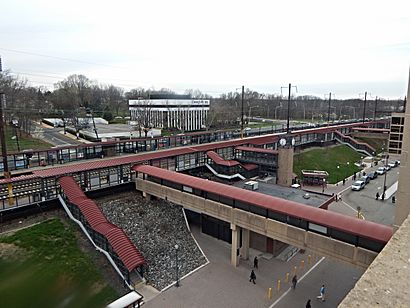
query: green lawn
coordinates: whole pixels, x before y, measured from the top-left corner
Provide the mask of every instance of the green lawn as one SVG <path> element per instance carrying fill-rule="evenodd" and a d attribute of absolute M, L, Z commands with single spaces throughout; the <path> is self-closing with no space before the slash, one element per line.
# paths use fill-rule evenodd
<path fill-rule="evenodd" d="M 308 150 L 294 156 L 294 171 L 301 179 L 301 170 L 323 170 L 329 172 L 328 183 L 335 183 L 342 180 L 342 179 L 350 176 L 361 169 L 353 164 L 361 159 L 361 155 L 347 146 L 343 145 L 339 146 Z"/>
<path fill-rule="evenodd" d="M 20 134 L 19 132 L 19 140 L 20 150 L 33 149 L 33 150 L 40 149 L 47 149 L 52 147 L 52 145 L 39 139 L 34 138 L 24 133 Z M 16 135 L 15 134 L 15 130 L 8 126 L 7 126 L 5 131 L 5 135 L 7 152 L 16 152 L 18 151 L 17 140 L 11 138 Z M 0 148 L 0 153 L 2 153 L 1 146 Z"/>
<path fill-rule="evenodd" d="M 102 277 L 88 256 L 78 248 L 72 227 L 63 225 L 60 220 L 53 219 L 29 228 L 23 229 L 10 236 L 0 236 L 0 295 L 2 307 L 102 307 L 119 297 L 115 291 L 103 281 Z"/>

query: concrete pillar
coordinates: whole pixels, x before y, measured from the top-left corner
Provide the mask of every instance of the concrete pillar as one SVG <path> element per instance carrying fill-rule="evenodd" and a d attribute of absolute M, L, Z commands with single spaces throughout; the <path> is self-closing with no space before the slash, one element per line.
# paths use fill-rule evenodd
<path fill-rule="evenodd" d="M 143 191 L 142 193 L 143 197 L 147 199 L 147 200 L 151 200 L 151 195 Z"/>
<path fill-rule="evenodd" d="M 403 138 L 401 159 L 401 164 L 399 170 L 400 174 L 399 175 L 396 206 L 395 207 L 395 212 L 394 229 L 397 230 L 398 228 L 407 217 L 410 212 L 410 163 L 408 161 L 410 154 L 410 109 L 409 105 L 410 85 L 410 76 L 409 74 L 408 89 L 407 100 L 405 114 L 404 125 Z"/>
<path fill-rule="evenodd" d="M 288 145 L 285 146 L 287 147 L 279 147 L 278 150 L 278 159 L 277 180 L 277 184 L 279 185 L 288 187 L 292 185 L 293 171 L 293 159 L 294 151 L 293 147 L 288 147 Z"/>
<path fill-rule="evenodd" d="M 250 230 L 248 229 L 242 228 L 242 244 L 241 253 L 242 257 L 244 260 L 248 260 L 249 258 L 249 248 Z"/>
<path fill-rule="evenodd" d="M 239 233 L 239 226 L 238 228 L 235 224 L 231 224 L 232 235 L 231 254 L 231 265 L 235 267 L 239 265 L 238 247 Z"/>

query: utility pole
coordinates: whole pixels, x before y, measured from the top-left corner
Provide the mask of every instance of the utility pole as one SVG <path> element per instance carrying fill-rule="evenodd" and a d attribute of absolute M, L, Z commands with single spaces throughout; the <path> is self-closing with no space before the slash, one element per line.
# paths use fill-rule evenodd
<path fill-rule="evenodd" d="M 241 103 L 241 139 L 243 139 L 244 123 L 244 86 L 242 86 L 242 90 Z"/>
<path fill-rule="evenodd" d="M 330 118 L 331 104 L 331 91 L 329 94 L 328 109 L 328 120 L 327 118 L 328 126 L 330 122 Z"/>
<path fill-rule="evenodd" d="M 366 90 L 364 99 L 363 112 L 363 119 L 362 121 L 364 124 L 365 120 L 365 116 L 366 106 L 367 96 L 367 92 Z"/>
<path fill-rule="evenodd" d="M 3 108 L 4 94 L 1 90 L 0 95 L 0 134 L 1 146 L 3 162 L 3 167 L 4 177 L 6 178 L 10 178 L 10 175 L 8 167 L 7 154 L 6 142 L 5 135 L 5 130 L 3 116 Z M 2 67 L 1 56 L 0 59 L 0 74 L 2 71 Z"/>
<path fill-rule="evenodd" d="M 377 110 L 377 97 L 376 95 L 375 102 L 374 117 L 374 122 L 376 120 Z"/>
<path fill-rule="evenodd" d="M 3 97 L 4 93 L 1 92 L 0 95 L 0 136 L 2 155 L 3 165 L 3 169 L 4 177 L 6 178 L 10 178 L 10 175 L 8 167 L 7 156 L 6 140 L 5 137 L 3 115 Z"/>
<path fill-rule="evenodd" d="M 7 180 L 11 178 L 11 174 L 8 167 L 7 154 L 6 142 L 5 137 L 5 129 L 3 117 L 3 102 L 5 102 L 5 94 L 2 92 L 0 92 L 0 140 L 2 153 L 3 163 L 3 172 L 4 176 Z M 14 203 L 13 197 L 12 186 L 11 182 L 8 183 L 9 205 L 13 205 Z M 2 71 L 2 67 L 1 56 L 0 59 L 0 74 Z"/>
<path fill-rule="evenodd" d="M 290 107 L 291 91 L 291 83 L 289 83 L 289 91 L 288 98 L 287 115 L 287 133 L 290 133 Z"/>
<path fill-rule="evenodd" d="M 288 98 L 287 115 L 287 133 L 290 133 L 290 106 L 291 94 L 291 90 L 292 86 L 290 82 L 288 88 Z M 283 88 L 287 88 L 285 87 L 281 87 L 281 92 Z M 298 87 L 294 86 L 296 88 L 296 92 L 297 92 L 297 88 Z"/>

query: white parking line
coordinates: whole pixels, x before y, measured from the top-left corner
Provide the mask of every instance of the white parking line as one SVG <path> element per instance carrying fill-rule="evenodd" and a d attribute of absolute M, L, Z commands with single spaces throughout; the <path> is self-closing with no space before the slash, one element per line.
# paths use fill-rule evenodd
<path fill-rule="evenodd" d="M 300 282 L 302 280 L 314 269 L 326 258 L 324 257 L 323 257 L 302 276 L 298 281 Z M 268 307 L 270 308 L 274 307 L 277 304 L 291 291 L 291 287 L 289 287 L 289 289 L 283 294 L 270 306 Z"/>

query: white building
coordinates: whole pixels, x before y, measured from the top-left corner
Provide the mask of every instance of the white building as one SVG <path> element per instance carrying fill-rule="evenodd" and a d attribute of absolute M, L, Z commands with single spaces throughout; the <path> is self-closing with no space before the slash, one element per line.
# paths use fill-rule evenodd
<path fill-rule="evenodd" d="M 164 99 L 166 98 L 154 99 L 149 99 L 129 100 L 129 106 L 131 121 L 138 125 L 140 123 L 158 128 L 174 128 L 185 131 L 191 131 L 200 130 L 204 128 L 206 124 L 206 120 L 208 115 L 210 103 L 210 99 L 196 99 L 178 98 Z"/>

